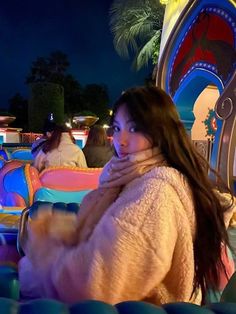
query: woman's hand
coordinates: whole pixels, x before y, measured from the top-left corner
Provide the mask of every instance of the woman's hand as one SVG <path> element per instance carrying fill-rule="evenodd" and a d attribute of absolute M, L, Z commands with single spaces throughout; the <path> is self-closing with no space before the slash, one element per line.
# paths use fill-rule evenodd
<path fill-rule="evenodd" d="M 31 256 L 33 258 L 40 253 L 40 255 L 46 254 L 50 254 L 50 247 L 55 246 L 62 244 L 66 246 L 76 245 L 78 237 L 77 234 L 77 229 L 78 223 L 76 214 L 60 211 L 51 212 L 45 211 L 33 219 L 29 220 L 27 228 L 28 232 L 28 238 L 25 245 L 24 250 L 27 256 Z"/>

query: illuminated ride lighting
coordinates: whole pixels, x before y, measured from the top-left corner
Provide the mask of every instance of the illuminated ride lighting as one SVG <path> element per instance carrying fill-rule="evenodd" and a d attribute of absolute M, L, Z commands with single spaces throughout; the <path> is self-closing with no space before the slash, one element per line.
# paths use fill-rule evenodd
<path fill-rule="evenodd" d="M 179 1 L 177 0 L 159 0 L 160 4 L 165 5 L 175 2 Z"/>
<path fill-rule="evenodd" d="M 169 0 L 160 0 L 160 3 L 164 5 L 167 5 L 169 2 Z"/>

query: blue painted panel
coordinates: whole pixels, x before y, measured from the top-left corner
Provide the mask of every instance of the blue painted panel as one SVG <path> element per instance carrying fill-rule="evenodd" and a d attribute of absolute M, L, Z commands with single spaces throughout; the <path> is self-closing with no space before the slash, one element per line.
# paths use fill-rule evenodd
<path fill-rule="evenodd" d="M 11 159 L 27 160 L 33 160 L 33 155 L 31 154 L 31 150 L 29 149 L 25 150 L 17 150 L 12 152 L 11 155 Z"/>
<path fill-rule="evenodd" d="M 72 191 L 61 191 L 42 187 L 37 190 L 34 196 L 34 201 L 42 201 L 56 203 L 54 202 L 74 203 L 81 203 L 85 195 L 90 192 L 90 190 Z"/>
<path fill-rule="evenodd" d="M 82 149 L 84 146 L 84 141 L 81 139 L 76 139 L 76 144 Z"/>
<path fill-rule="evenodd" d="M 22 196 L 27 204 L 29 200 L 28 187 L 27 181 L 25 175 L 25 168 L 26 167 L 22 166 L 21 167 L 14 169 L 10 171 L 5 175 L 4 180 L 4 186 L 6 191 L 9 192 L 13 192 L 18 194 Z"/>
<path fill-rule="evenodd" d="M 185 126 L 186 130 L 191 130 L 193 124 L 195 119 L 193 112 L 193 107 L 196 100 L 200 93 L 210 84 L 216 85 L 221 94 L 224 88 L 222 81 L 216 76 L 212 73 L 203 69 L 194 69 L 194 70 L 188 74 L 182 82 L 173 99 L 177 107 L 181 119 Z M 221 131 L 221 123 L 217 120 L 218 129 L 219 135 Z M 218 148 L 218 144 L 216 140 L 216 144 Z"/>
<path fill-rule="evenodd" d="M 236 19 L 236 11 L 234 5 L 228 1 L 221 0 L 218 4 L 216 1 L 206 0 L 202 1 L 199 1 L 195 3 L 195 7 L 190 8 L 192 9 L 191 14 L 188 14 L 188 19 L 185 20 L 182 24 L 178 31 L 178 36 L 175 41 L 171 48 L 171 52 L 169 58 L 168 57 L 167 74 L 168 72 L 167 77 L 165 84 L 165 90 L 169 93 L 170 93 L 169 84 L 169 77 L 171 73 L 175 57 L 179 49 L 179 47 L 184 39 L 186 34 L 189 30 L 189 29 L 194 22 L 196 18 L 199 14 L 202 9 L 209 7 L 213 7 L 217 9 L 225 10 L 232 21 Z M 235 46 L 236 44 L 236 37 L 235 39 Z M 212 75 L 214 74 L 212 71 Z"/>

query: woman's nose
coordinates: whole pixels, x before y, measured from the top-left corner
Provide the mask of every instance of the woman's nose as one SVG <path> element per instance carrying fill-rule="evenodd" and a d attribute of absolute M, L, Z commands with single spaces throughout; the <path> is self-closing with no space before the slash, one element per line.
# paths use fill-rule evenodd
<path fill-rule="evenodd" d="M 124 132 L 120 132 L 119 140 L 119 144 L 122 146 L 126 146 L 128 142 L 128 140 L 126 132 L 122 131 Z"/>

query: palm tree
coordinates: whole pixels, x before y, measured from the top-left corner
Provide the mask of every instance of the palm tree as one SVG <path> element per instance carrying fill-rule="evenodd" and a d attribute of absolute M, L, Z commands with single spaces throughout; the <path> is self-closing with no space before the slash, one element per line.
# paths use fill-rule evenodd
<path fill-rule="evenodd" d="M 135 56 L 133 62 L 133 67 L 138 70 L 148 63 L 151 58 L 153 64 L 157 64 L 159 52 L 161 32 L 164 14 L 164 9 L 161 5 L 158 0 L 114 0 L 110 9 L 110 24 L 114 39 L 114 46 L 118 54 L 123 57 L 130 57 L 130 50 L 134 52 Z"/>

